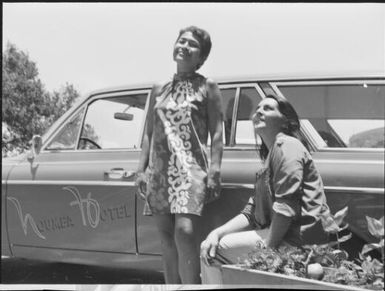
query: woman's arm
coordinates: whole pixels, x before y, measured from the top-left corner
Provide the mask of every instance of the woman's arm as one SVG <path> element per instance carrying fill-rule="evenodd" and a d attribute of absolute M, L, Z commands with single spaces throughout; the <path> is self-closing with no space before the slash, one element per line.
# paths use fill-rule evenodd
<path fill-rule="evenodd" d="M 201 257 L 206 264 L 210 266 L 210 259 L 215 257 L 217 248 L 220 240 L 224 235 L 231 233 L 240 231 L 250 227 L 249 221 L 244 214 L 239 214 L 233 218 L 223 225 L 213 230 L 201 244 Z"/>
<path fill-rule="evenodd" d="M 301 212 L 301 186 L 303 179 L 303 158 L 304 156 L 303 147 L 299 140 L 292 138 L 283 138 L 273 146 L 270 158 L 270 164 L 273 175 L 272 180 L 273 187 L 275 198 L 273 205 L 273 215 L 267 239 L 265 243 L 268 247 L 275 248 L 281 243 L 291 226 L 292 221 L 300 216 Z"/>
<path fill-rule="evenodd" d="M 159 90 L 160 85 L 154 85 L 151 91 L 150 96 L 150 102 L 146 118 L 146 122 L 143 139 L 142 144 L 142 148 L 137 169 L 137 174 L 136 185 L 142 188 L 142 184 L 146 182 L 146 178 L 144 173 L 148 165 L 150 149 L 151 139 L 153 128 L 153 110 L 155 103 L 155 98 Z"/>
<path fill-rule="evenodd" d="M 277 248 L 282 241 L 282 240 L 289 229 L 291 222 L 292 218 L 287 216 L 285 216 L 279 213 L 274 213 L 268 234 L 268 236 L 265 242 L 265 246 L 272 248 Z"/>
<path fill-rule="evenodd" d="M 223 151 L 223 120 L 222 97 L 219 88 L 216 82 L 210 79 L 207 79 L 208 105 L 208 119 L 209 131 L 211 139 L 211 161 L 209 171 L 208 183 L 208 187 L 217 187 L 219 184 L 221 163 Z"/>

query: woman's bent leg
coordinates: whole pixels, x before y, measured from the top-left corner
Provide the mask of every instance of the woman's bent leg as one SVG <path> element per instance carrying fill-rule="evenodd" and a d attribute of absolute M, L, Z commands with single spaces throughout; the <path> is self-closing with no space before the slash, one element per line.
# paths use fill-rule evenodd
<path fill-rule="evenodd" d="M 245 231 L 233 233 L 223 236 L 219 242 L 213 266 L 208 266 L 201 260 L 202 283 L 207 284 L 223 284 L 221 272 L 220 265 L 225 263 L 228 264 L 235 264 L 241 261 L 247 257 L 248 253 L 256 247 L 258 242 L 267 237 L 267 228 L 266 230 L 250 231 Z"/>
<path fill-rule="evenodd" d="M 183 284 L 201 284 L 200 273 L 199 248 L 197 233 L 197 225 L 200 217 L 196 215 L 186 214 L 175 214 L 175 238 L 178 251 L 179 263 L 179 273 Z"/>
<path fill-rule="evenodd" d="M 175 217 L 172 215 L 154 215 L 154 219 L 155 219 L 160 236 L 161 240 L 162 251 L 163 257 L 163 264 L 165 280 L 165 284 L 181 284 L 181 280 L 179 276 L 178 267 L 178 254 L 175 242 L 174 234 L 175 224 Z"/>

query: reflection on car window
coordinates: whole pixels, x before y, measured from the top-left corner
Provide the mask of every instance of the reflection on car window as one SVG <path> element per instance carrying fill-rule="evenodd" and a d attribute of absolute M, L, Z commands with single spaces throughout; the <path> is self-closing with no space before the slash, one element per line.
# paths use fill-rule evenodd
<path fill-rule="evenodd" d="M 295 107 L 301 119 L 305 119 L 309 121 L 324 141 L 324 146 L 329 147 L 368 148 L 380 148 L 384 147 L 384 136 L 385 86 L 381 84 L 362 84 L 340 85 L 331 85 L 277 86 L 283 94 Z"/>
<path fill-rule="evenodd" d="M 222 97 L 223 105 L 223 143 L 226 147 L 230 145 L 231 131 L 232 119 L 234 104 L 236 89 L 234 88 L 223 88 L 221 89 L 220 89 Z M 210 135 L 208 136 L 207 145 L 210 146 L 211 144 L 211 139 Z"/>
<path fill-rule="evenodd" d="M 254 112 L 258 104 L 261 100 L 261 97 L 255 87 L 251 87 L 247 88 L 241 88 L 239 102 L 237 117 L 237 121 L 235 130 L 235 144 L 239 146 L 246 145 L 244 146 L 256 145 L 254 131 L 251 119 Z M 257 143 L 260 144 L 261 140 L 257 136 Z"/>
<path fill-rule="evenodd" d="M 140 141 L 141 130 L 144 119 L 144 110 L 147 98 L 147 94 L 140 94 L 136 95 L 132 95 L 115 97 L 111 98 L 99 99 L 91 103 L 88 107 L 78 146 L 78 150 L 106 149 L 129 148 L 137 148 Z"/>
<path fill-rule="evenodd" d="M 335 132 L 339 135 L 346 146 L 351 147 L 358 147 L 379 148 L 384 147 L 384 120 L 369 120 L 359 119 L 357 120 L 328 120 L 328 122 Z"/>
<path fill-rule="evenodd" d="M 70 119 L 48 145 L 45 150 L 74 150 L 76 146 L 76 143 L 80 128 L 81 124 L 81 120 L 83 115 L 84 109 L 82 109 Z"/>
<path fill-rule="evenodd" d="M 221 92 L 223 100 L 223 111 L 224 121 L 223 125 L 224 133 L 223 138 L 224 136 L 224 145 L 228 146 L 229 145 L 230 145 L 231 132 L 231 128 L 233 117 L 233 113 L 235 97 L 236 89 L 234 88 L 230 88 L 232 89 L 222 89 Z"/>

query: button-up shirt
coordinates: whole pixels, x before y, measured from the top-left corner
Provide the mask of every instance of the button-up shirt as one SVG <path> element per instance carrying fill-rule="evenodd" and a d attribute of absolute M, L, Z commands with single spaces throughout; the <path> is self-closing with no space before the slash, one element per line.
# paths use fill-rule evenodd
<path fill-rule="evenodd" d="M 266 160 L 266 166 L 269 167 L 270 177 L 269 181 L 273 199 L 272 210 L 276 213 L 292 218 L 291 226 L 284 237 L 284 241 L 294 245 L 299 245 L 303 244 L 303 233 L 317 225 L 320 227 L 320 215 L 330 215 L 329 208 L 326 203 L 326 197 L 324 192 L 322 179 L 315 165 L 309 152 L 298 139 L 279 132 Z M 259 225 L 254 215 L 256 199 L 255 194 L 242 212 L 249 220 L 252 224 Z M 266 209 L 266 213 L 272 212 L 271 211 Z"/>

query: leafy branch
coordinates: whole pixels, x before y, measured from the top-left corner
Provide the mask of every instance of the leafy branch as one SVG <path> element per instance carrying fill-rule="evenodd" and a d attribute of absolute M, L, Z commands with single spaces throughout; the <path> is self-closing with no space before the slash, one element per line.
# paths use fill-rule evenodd
<path fill-rule="evenodd" d="M 344 242 L 348 240 L 352 237 L 352 234 L 350 233 L 344 236 L 340 237 L 339 238 L 339 233 L 349 227 L 349 224 L 345 222 L 343 225 L 343 221 L 346 216 L 348 212 L 348 206 L 347 206 L 337 212 L 333 215 L 329 213 L 326 215 L 321 216 L 321 221 L 324 229 L 329 235 L 332 234 L 336 235 L 337 239 L 336 242 L 331 242 L 327 245 L 332 246 L 337 245 L 337 248 L 340 249 L 340 243 Z"/>

